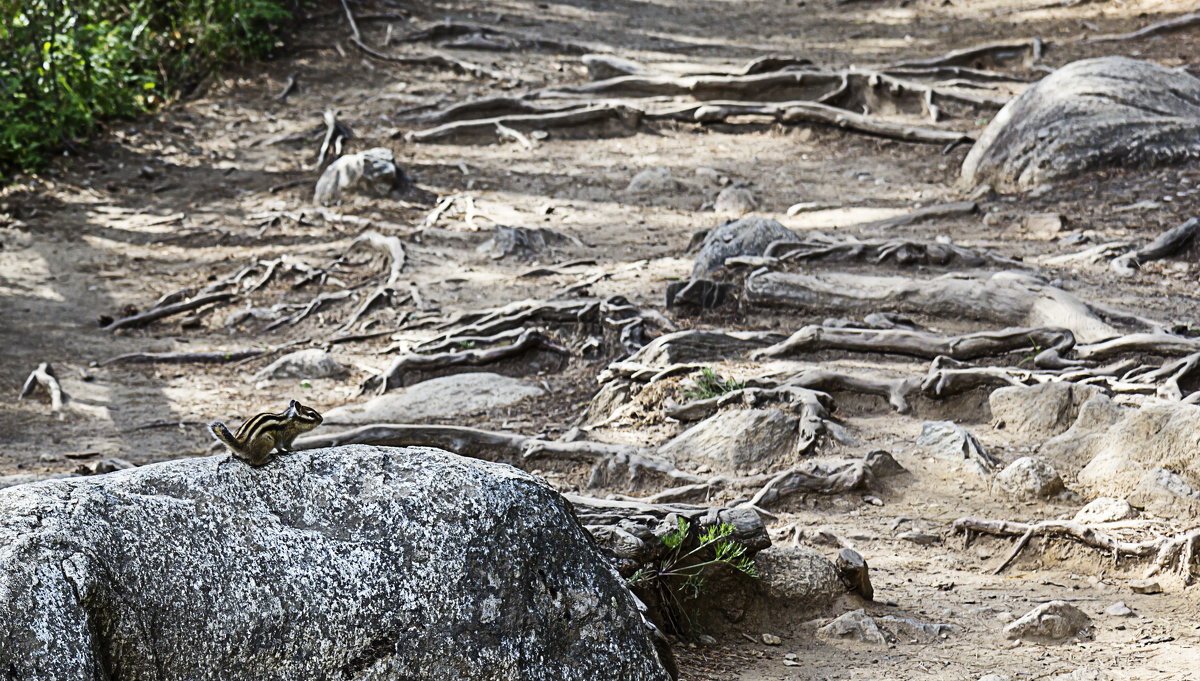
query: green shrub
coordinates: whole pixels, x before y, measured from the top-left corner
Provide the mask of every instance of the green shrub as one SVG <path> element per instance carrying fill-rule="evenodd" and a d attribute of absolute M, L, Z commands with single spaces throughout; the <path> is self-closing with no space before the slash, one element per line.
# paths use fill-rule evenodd
<path fill-rule="evenodd" d="M 708 367 L 703 367 L 698 375 L 693 377 L 694 387 L 688 388 L 683 391 L 683 399 L 689 402 L 714 397 L 745 388 L 745 383 L 722 378 L 715 371 Z"/>
<path fill-rule="evenodd" d="M 49 154 L 71 138 L 90 134 L 97 119 L 132 116 L 151 109 L 194 86 L 211 68 L 236 60 L 266 55 L 274 46 L 276 31 L 290 15 L 284 0 L 0 0 L 0 177 L 13 171 L 37 169 Z"/>

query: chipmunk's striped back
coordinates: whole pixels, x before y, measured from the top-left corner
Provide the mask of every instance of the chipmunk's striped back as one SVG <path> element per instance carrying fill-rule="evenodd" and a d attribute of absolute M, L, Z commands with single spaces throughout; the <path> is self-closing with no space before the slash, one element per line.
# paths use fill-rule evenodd
<path fill-rule="evenodd" d="M 261 413 L 245 421 L 234 435 L 222 422 L 212 422 L 210 429 L 216 439 L 225 444 L 233 454 L 255 466 L 260 466 L 270 461 L 272 450 L 277 449 L 281 452 L 289 452 L 291 444 L 297 436 L 314 428 L 323 421 L 323 417 L 316 411 L 292 399 L 287 410 L 279 414 Z"/>

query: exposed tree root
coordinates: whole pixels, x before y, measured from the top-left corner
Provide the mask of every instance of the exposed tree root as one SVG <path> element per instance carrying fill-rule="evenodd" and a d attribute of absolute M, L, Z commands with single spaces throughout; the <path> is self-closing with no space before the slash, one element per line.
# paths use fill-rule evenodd
<path fill-rule="evenodd" d="M 51 410 L 56 413 L 61 413 L 64 402 L 64 394 L 57 379 L 53 374 L 51 366 L 43 361 L 27 378 L 17 399 L 23 400 L 32 395 L 35 389 L 40 386 L 46 391 L 51 403 Z"/>
<path fill-rule="evenodd" d="M 1072 521 L 1052 520 L 1031 524 L 1001 520 L 967 518 L 958 518 L 953 524 L 952 532 L 966 534 L 969 542 L 971 533 L 1021 537 L 1013 549 L 993 574 L 998 574 L 1008 567 L 1035 536 L 1067 537 L 1117 556 L 1123 555 L 1141 558 L 1155 557 L 1147 572 L 1147 577 L 1170 569 L 1174 564 L 1188 582 L 1193 579 L 1191 567 L 1195 544 L 1200 538 L 1200 527 L 1171 537 L 1162 537 L 1136 542 L 1120 540 L 1104 532 L 1099 528 Z"/>
<path fill-rule="evenodd" d="M 407 354 L 397 359 L 381 374 L 367 379 L 362 386 L 364 392 L 372 392 L 383 393 L 403 385 L 407 373 L 414 371 L 424 371 L 452 366 L 467 365 L 477 366 L 496 362 L 537 348 L 541 348 L 566 355 L 572 354 L 568 349 L 550 339 L 539 329 L 528 329 L 521 333 L 519 337 L 511 344 L 483 350 L 464 350 L 456 352 L 444 352 L 430 355 L 416 354 Z"/>
<path fill-rule="evenodd" d="M 1118 257 L 1111 263 L 1113 269 L 1120 274 L 1128 276 L 1134 274 L 1141 263 L 1162 259 L 1172 255 L 1199 241 L 1196 237 L 1200 232 L 1200 216 L 1188 220 L 1181 225 L 1167 231 L 1145 247 Z"/>
<path fill-rule="evenodd" d="M 1085 43 L 1096 43 L 1134 40 L 1146 37 L 1184 30 L 1194 26 L 1200 25 L 1200 13 L 1192 13 L 1155 23 L 1133 32 L 1094 37 L 1083 41 Z"/>
<path fill-rule="evenodd" d="M 614 120 L 631 129 L 635 128 L 642 112 L 632 108 L 615 104 L 598 103 L 564 110 L 540 113 L 503 115 L 486 118 L 454 121 L 431 128 L 408 133 L 405 138 L 411 142 L 425 142 L 463 135 L 477 135 L 482 134 L 493 136 L 499 135 L 497 125 L 514 129 L 539 129 L 572 127 Z"/>
<path fill-rule="evenodd" d="M 582 55 L 594 51 L 594 48 L 577 43 L 557 40 L 511 31 L 498 29 L 492 26 L 446 21 L 420 30 L 414 31 L 394 39 L 395 42 L 411 42 L 457 40 L 451 43 L 443 43 L 441 47 L 461 47 L 473 49 L 513 50 L 517 49 L 548 50 L 563 54 Z"/>
<path fill-rule="evenodd" d="M 1027 267 L 1022 262 L 999 256 L 986 251 L 978 251 L 944 243 L 915 241 L 907 239 L 887 239 L 861 240 L 850 238 L 837 240 L 787 241 L 782 240 L 771 243 L 764 252 L 764 257 L 788 261 L 830 260 L 834 261 L 857 260 L 869 261 L 876 264 L 891 261 L 900 266 L 917 265 L 933 265 L 944 266 L 953 264 L 972 267 L 994 264 L 1010 267 Z"/>
<path fill-rule="evenodd" d="M 491 78 L 499 80 L 508 80 L 507 76 L 482 66 L 443 54 L 429 54 L 418 56 L 411 56 L 387 54 L 378 51 L 369 46 L 364 42 L 353 13 L 346 0 L 341 3 L 351 31 L 350 42 L 369 57 L 381 61 L 410 65 L 425 65 L 450 68 L 465 74 Z"/>
<path fill-rule="evenodd" d="M 938 57 L 904 61 L 892 64 L 889 68 L 933 67 L 954 66 L 967 67 L 976 69 L 1001 67 L 1013 63 L 1028 67 L 1040 60 L 1044 50 L 1044 44 L 1040 37 L 1023 41 L 995 43 L 956 50 Z"/>
<path fill-rule="evenodd" d="M 134 315 L 115 320 L 102 328 L 111 331 L 126 328 L 138 328 L 146 326 L 160 319 L 184 312 L 190 311 L 214 303 L 225 302 L 235 297 L 234 293 L 211 293 L 180 302 L 159 306 Z"/>
<path fill-rule="evenodd" d="M 962 361 L 1026 350 L 1039 350 L 1032 363 L 1035 367 L 1047 369 L 1060 369 L 1079 364 L 1079 362 L 1066 360 L 1063 355 L 1075 346 L 1075 338 L 1068 330 L 1048 328 L 1013 328 L 992 332 L 981 332 L 952 337 L 948 337 L 922 331 L 833 328 L 818 326 L 807 326 L 796 332 L 785 341 L 753 353 L 758 357 L 782 357 L 796 354 L 830 349 L 905 355 L 930 359 L 943 356 Z"/>
<path fill-rule="evenodd" d="M 98 362 L 96 366 L 104 366 L 116 364 L 145 363 L 168 363 L 172 364 L 189 363 L 212 363 L 217 364 L 234 362 L 246 359 L 255 358 L 267 354 L 270 350 L 262 348 L 251 348 L 238 350 L 193 352 L 131 353 L 117 356 Z"/>
<path fill-rule="evenodd" d="M 746 299 L 755 304 L 814 309 L 832 309 L 840 312 L 877 311 L 881 309 L 918 313 L 953 319 L 973 319 L 1009 325 L 1052 326 L 1065 328 L 1086 343 L 1120 336 L 1121 332 L 1100 318 L 1096 307 L 1061 289 L 1043 284 L 1026 275 L 1003 272 L 984 277 L 954 274 L 922 280 L 896 276 L 879 276 L 844 273 L 797 274 L 766 271 L 753 274 L 745 280 Z"/>

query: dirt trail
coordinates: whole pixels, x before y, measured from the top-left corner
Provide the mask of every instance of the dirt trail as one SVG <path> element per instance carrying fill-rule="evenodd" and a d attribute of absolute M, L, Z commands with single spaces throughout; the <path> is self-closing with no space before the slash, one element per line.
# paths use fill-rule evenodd
<path fill-rule="evenodd" d="M 355 399 L 360 381 L 392 360 L 376 353 L 389 339 L 338 345 L 338 358 L 354 370 L 350 378 L 259 385 L 250 376 L 264 364 L 91 366 L 127 351 L 225 350 L 302 341 L 322 328 L 323 316 L 268 334 L 222 324 L 232 307 L 115 334 L 96 328 L 100 316 L 119 317 L 127 306 L 144 309 L 161 295 L 227 275 L 250 261 L 285 256 L 325 263 L 344 250 L 362 227 L 328 221 L 254 218 L 262 212 L 312 210 L 309 188 L 270 189 L 312 175 L 318 140 L 270 142 L 320 125 L 322 111 L 335 106 L 355 133 L 352 150 L 389 146 L 417 188 L 388 200 L 357 198 L 331 210 L 406 229 L 421 222 L 442 196 L 469 195 L 482 218 L 450 214 L 409 247 L 406 280 L 416 283 L 427 307 L 447 313 L 551 296 L 586 277 L 606 274 L 587 288 L 596 296 L 622 295 L 639 306 L 662 309 L 665 287 L 692 270 L 685 248 L 694 232 L 720 223 L 708 205 L 719 189 L 695 172 L 702 167 L 752 187 L 763 214 L 794 228 L 834 232 L 845 226 L 965 197 L 956 183 L 965 149 L 899 142 L 813 125 L 653 123 L 605 134 L 551 135 L 529 148 L 510 140 L 477 144 L 406 143 L 396 135 L 417 127 L 404 110 L 587 80 L 578 58 L 548 51 L 453 50 L 454 55 L 505 73 L 507 81 L 369 60 L 352 46 L 337 3 L 326 3 L 274 60 L 212 78 L 192 97 L 153 117 L 111 124 L 91 145 L 56 161 L 50 172 L 0 194 L 0 426 L 0 474 L 70 472 L 81 457 L 120 456 L 137 465 L 209 453 L 210 440 L 199 423 L 251 414 L 296 396 L 322 411 Z M 680 649 L 685 679 L 976 679 L 990 672 L 1031 680 L 1087 668 L 1130 679 L 1200 679 L 1196 591 L 1168 584 L 1168 595 L 1133 595 L 1123 581 L 1140 570 L 1061 543 L 1028 554 L 1000 577 L 987 574 L 1011 544 L 982 538 L 965 550 L 957 537 L 924 547 L 893 538 L 900 524 L 939 533 L 963 515 L 1033 520 L 1074 513 L 1078 501 L 1032 506 L 1004 501 L 924 458 L 913 445 L 922 419 L 898 416 L 869 401 L 841 408 L 865 449 L 887 448 L 912 474 L 880 493 L 884 506 L 865 504 L 858 494 L 787 503 L 771 523 L 827 527 L 851 541 L 870 562 L 879 603 L 865 605 L 869 614 L 901 614 L 960 627 L 942 643 L 875 647 L 818 641 L 810 624 L 779 632 L 784 645 L 771 648 L 732 634 L 715 646 Z M 813 1 L 507 0 L 486 6 L 464 2 L 363 4 L 355 12 L 400 17 L 362 24 L 369 41 L 381 45 L 389 22 L 396 36 L 446 18 L 588 44 L 646 64 L 734 66 L 765 55 L 794 55 L 836 68 L 931 56 L 993 40 L 1041 37 L 1054 43 L 1041 64 L 1052 68 L 1082 57 L 1124 53 L 1173 66 L 1200 66 L 1200 30 L 1124 43 L 1087 45 L 1080 37 L 1133 30 L 1189 8 L 1185 2 L 1030 3 L 1019 0 Z M 1030 260 L 1059 247 L 1023 229 L 1026 214 L 1060 212 L 1070 231 L 1094 230 L 1097 240 L 1146 239 L 1194 214 L 1200 167 L 1094 175 L 1036 195 L 983 199 L 980 216 L 916 226 L 905 232 Z M 1117 280 L 1102 270 L 1050 273 L 1094 300 L 1197 326 L 1196 262 L 1150 265 L 1133 280 Z M 467 424 L 556 437 L 576 424 L 595 390 L 598 359 L 542 370 L 549 398 L 466 417 Z M 1068 598 L 1098 620 L 1096 640 L 1048 647 L 1004 642 L 998 613 L 1022 614 L 1038 601 Z M 478 253 L 493 223 L 549 228 L 574 236 L 536 264 L 588 259 L 566 274 L 519 279 L 534 263 Z M 13 401 L 26 375 L 42 360 L 53 364 L 74 409 L 57 419 L 40 400 Z M 731 326 L 789 332 L 824 316 L 736 313 L 674 318 L 679 327 Z M 960 418 L 1007 461 L 1035 445 L 991 428 L 976 405 L 949 403 L 922 417 Z M 631 195 L 623 190 L 637 171 L 667 167 L 683 184 L 665 194 Z M 610 439 L 658 442 L 678 430 L 660 423 L 642 430 L 611 429 Z M 577 490 L 585 481 L 578 469 L 548 466 L 546 473 L 563 489 Z M 256 304 L 307 301 L 309 294 L 273 285 Z M 1120 599 L 1137 615 L 1120 621 L 1101 612 Z M 830 206 L 788 217 L 787 207 L 803 201 Z M 299 87 L 285 101 L 276 97 L 293 74 Z M 1153 200 L 1155 209 L 1112 210 Z M 799 666 L 784 665 L 786 653 L 798 654 Z M 865 607 L 846 597 L 838 609 Z"/>

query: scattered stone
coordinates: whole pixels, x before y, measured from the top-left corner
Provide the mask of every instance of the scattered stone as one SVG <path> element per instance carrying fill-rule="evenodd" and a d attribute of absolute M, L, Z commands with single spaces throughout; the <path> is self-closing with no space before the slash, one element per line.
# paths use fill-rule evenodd
<path fill-rule="evenodd" d="M 851 593 L 856 593 L 868 601 L 874 600 L 874 593 L 869 574 L 869 566 L 863 557 L 857 552 L 849 548 L 842 548 L 839 553 L 835 564 L 839 572 L 842 581 Z"/>
<path fill-rule="evenodd" d="M 774 609 L 790 612 L 816 611 L 827 606 L 845 591 L 837 567 L 818 552 L 804 547 L 775 545 L 761 551 L 754 558 L 760 576 L 759 581 L 767 597 L 778 602 Z"/>
<path fill-rule="evenodd" d="M 883 633 L 873 619 L 866 615 L 864 610 L 860 609 L 845 613 L 817 630 L 818 635 L 829 639 L 838 638 L 843 639 L 848 638 L 868 643 L 883 644 L 887 642 Z"/>
<path fill-rule="evenodd" d="M 996 389 L 989 396 L 989 404 L 994 426 L 1021 435 L 1040 438 L 1047 438 L 1066 432 L 1076 420 L 1083 404 L 1092 397 L 1102 394 L 1100 386 L 1078 384 L 1067 382 L 1049 382 L 1032 386 L 1013 386 Z"/>
<path fill-rule="evenodd" d="M 922 424 L 922 431 L 916 443 L 938 458 L 960 464 L 967 470 L 986 476 L 999 466 L 999 461 L 987 452 L 975 436 L 961 426 L 949 421 L 930 421 Z"/>
<path fill-rule="evenodd" d="M 715 187 L 722 187 L 730 184 L 730 178 L 718 170 L 710 167 L 697 167 L 694 172 L 695 176 L 700 180 L 709 184 Z"/>
<path fill-rule="evenodd" d="M 1039 457 L 1020 457 L 995 476 L 994 488 L 1011 497 L 1026 499 L 1046 498 L 1061 492 L 1064 488 L 1060 475 L 1047 461 Z"/>
<path fill-rule="evenodd" d="M 512 227 L 496 224 L 489 239 L 480 244 L 476 249 L 478 253 L 497 259 L 511 256 L 520 259 L 528 259 L 545 254 L 560 245 L 568 243 L 579 245 L 579 240 L 563 233 L 547 228 Z"/>
<path fill-rule="evenodd" d="M 1088 503 L 1075 514 L 1074 520 L 1084 524 L 1092 524 L 1112 522 L 1134 518 L 1139 514 L 1126 500 L 1109 497 L 1100 497 Z"/>
<path fill-rule="evenodd" d="M 943 623 L 932 623 L 922 622 L 909 618 L 886 615 L 875 620 L 878 626 L 894 637 L 898 641 L 908 643 L 932 643 L 945 639 L 951 634 L 960 630 L 954 625 Z"/>
<path fill-rule="evenodd" d="M 1130 617 L 1134 616 L 1134 612 L 1123 602 L 1119 601 L 1108 606 L 1105 610 L 1105 614 L 1116 617 Z"/>
<path fill-rule="evenodd" d="M 897 538 L 903 540 L 911 542 L 920 545 L 930 545 L 942 542 L 942 537 L 939 535 L 912 530 L 904 532 L 898 535 Z"/>
<path fill-rule="evenodd" d="M 629 588 L 576 520 L 571 506 L 542 480 L 509 466 L 461 457 L 430 448 L 391 448 L 354 445 L 282 456 L 265 469 L 218 464 L 223 457 L 179 459 L 102 476 L 24 486 L 0 492 L 0 648 L 7 679 L 92 679 L 118 669 L 123 678 L 199 679 L 384 679 L 484 681 L 516 674 L 527 681 L 668 681 Z"/>
<path fill-rule="evenodd" d="M 764 633 L 761 635 L 761 639 L 764 644 L 772 646 L 778 646 L 782 644 L 782 640 L 779 636 L 769 633 Z"/>
<path fill-rule="evenodd" d="M 325 424 L 405 423 L 416 423 L 449 418 L 474 412 L 511 406 L 524 399 L 543 396 L 545 392 L 541 387 L 529 381 L 486 372 L 469 372 L 430 379 L 374 398 L 362 404 L 353 404 L 331 409 L 323 415 Z"/>
<path fill-rule="evenodd" d="M 136 468 L 134 464 L 124 459 L 117 457 L 109 457 L 107 458 L 85 462 L 78 465 L 74 472 L 77 475 L 101 475 L 127 469 Z"/>
<path fill-rule="evenodd" d="M 714 213 L 739 217 L 758 209 L 758 202 L 751 190 L 744 185 L 738 184 L 723 189 L 716 198 L 714 205 Z"/>
<path fill-rule="evenodd" d="M 1085 668 L 1081 668 L 1066 673 L 1060 674 L 1050 677 L 1050 681 L 1109 681 L 1113 678 L 1108 672 L 1101 670 Z"/>
<path fill-rule="evenodd" d="M 1035 213 L 1027 216 L 1025 220 L 1025 230 L 1031 236 L 1037 239 L 1049 241 L 1058 237 L 1063 228 L 1064 224 L 1062 216 L 1056 213 Z"/>
<path fill-rule="evenodd" d="M 700 634 L 696 639 L 703 645 L 709 646 L 716 645 L 718 643 L 717 639 L 709 635 L 705 634 Z"/>
<path fill-rule="evenodd" d="M 704 278 L 721 268 L 727 258 L 738 256 L 761 256 L 772 242 L 781 240 L 798 241 L 797 235 L 773 219 L 753 217 L 731 222 L 727 222 L 710 231 L 705 238 L 700 250 L 695 257 L 692 278 Z"/>
<path fill-rule="evenodd" d="M 1007 639 L 1019 639 L 1042 643 L 1058 642 L 1068 638 L 1085 636 L 1091 621 L 1087 615 L 1074 606 L 1063 601 L 1050 601 L 1035 608 L 1004 628 Z"/>
<path fill-rule="evenodd" d="M 308 379 L 342 377 L 349 373 L 347 369 L 336 361 L 328 352 L 318 348 L 311 348 L 290 353 L 279 358 L 255 374 L 255 380 L 284 379 Z"/>
<path fill-rule="evenodd" d="M 328 205 L 342 198 L 346 193 L 353 192 L 379 197 L 388 195 L 397 185 L 401 176 L 394 161 L 394 154 L 390 149 L 378 147 L 361 152 L 342 156 L 329 165 L 322 174 L 317 183 L 314 194 L 314 201 L 320 205 Z"/>
<path fill-rule="evenodd" d="M 1014 621 L 1016 618 L 1014 614 L 1008 611 L 1001 611 L 995 615 L 996 620 L 1003 624 L 1006 624 Z"/>
<path fill-rule="evenodd" d="M 1140 579 L 1136 580 L 1131 580 L 1127 582 L 1127 586 L 1136 593 L 1149 595 L 1162 593 L 1162 587 L 1156 580 L 1148 579 Z"/>
<path fill-rule="evenodd" d="M 1051 181 L 1073 177 L 1087 171 L 1105 167 L 1159 166 L 1184 162 L 1195 157 L 1200 146 L 1200 79 L 1184 70 L 1118 56 L 1074 61 L 1042 79 L 1004 106 L 989 123 L 962 163 L 962 179 L 971 185 L 990 183 L 1001 189 L 1026 189 Z"/>
<path fill-rule="evenodd" d="M 663 167 L 656 167 L 641 171 L 634 176 L 626 188 L 626 192 L 634 194 L 656 194 L 674 192 L 680 188 L 680 184 L 674 177 L 670 169 Z"/>
<path fill-rule="evenodd" d="M 908 472 L 905 468 L 895 460 L 895 458 L 888 452 L 884 450 L 873 450 L 866 455 L 865 460 L 866 465 L 871 471 L 875 478 L 880 479 L 898 475 Z"/>

